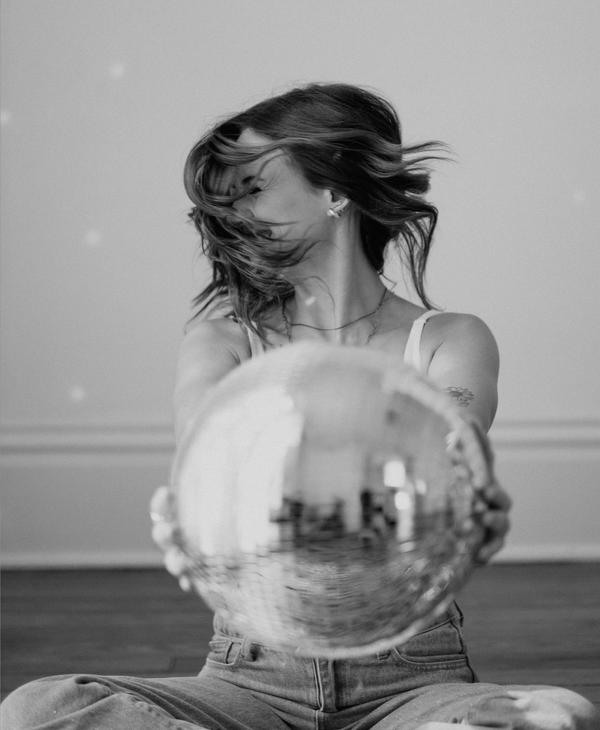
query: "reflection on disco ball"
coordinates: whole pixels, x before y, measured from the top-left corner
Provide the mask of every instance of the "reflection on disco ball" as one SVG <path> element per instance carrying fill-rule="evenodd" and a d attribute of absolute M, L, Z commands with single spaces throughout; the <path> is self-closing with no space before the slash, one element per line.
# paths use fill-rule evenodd
<path fill-rule="evenodd" d="M 176 539 L 188 559 L 191 582 L 211 608 L 224 612 L 228 622 L 257 642 L 306 655 L 338 658 L 365 655 L 403 642 L 443 612 L 470 571 L 481 536 L 471 518 L 474 496 L 470 463 L 485 458 L 479 440 L 450 399 L 410 367 L 398 364 L 397 359 L 370 349 L 301 344 L 275 351 L 240 366 L 215 387 L 174 464 L 172 488 L 175 493 Z"/>

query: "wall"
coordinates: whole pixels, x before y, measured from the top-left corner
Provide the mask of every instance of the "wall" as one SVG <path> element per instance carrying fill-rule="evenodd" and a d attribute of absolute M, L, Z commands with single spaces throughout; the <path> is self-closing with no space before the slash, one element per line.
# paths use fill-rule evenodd
<path fill-rule="evenodd" d="M 429 278 L 431 298 L 446 309 L 476 313 L 492 326 L 502 353 L 501 404 L 493 431 L 499 476 L 515 498 L 514 529 L 503 557 L 516 559 L 599 558 L 600 387 L 596 369 L 600 358 L 597 294 L 600 218 L 598 174 L 600 113 L 598 27 L 600 11 L 595 0 L 327 0 L 298 1 L 121 0 L 2 0 L 2 392 L 3 548 L 5 565 L 142 564 L 160 559 L 149 538 L 146 505 L 155 487 L 167 480 L 172 453 L 170 401 L 176 352 L 191 300 L 206 275 L 186 213 L 188 204 L 179 178 L 189 147 L 215 119 L 299 81 L 347 81 L 382 90 L 400 110 L 406 142 L 440 138 L 454 149 L 456 162 L 441 165 L 430 195 L 441 211 Z"/>

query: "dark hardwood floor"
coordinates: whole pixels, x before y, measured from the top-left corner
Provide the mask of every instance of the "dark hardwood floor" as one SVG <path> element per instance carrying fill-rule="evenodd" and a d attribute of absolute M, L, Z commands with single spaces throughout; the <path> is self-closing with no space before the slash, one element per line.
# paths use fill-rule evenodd
<path fill-rule="evenodd" d="M 211 614 L 198 597 L 181 592 L 175 580 L 162 570 L 121 570 L 5 571 L 2 577 L 2 642 L 3 696 L 25 682 L 37 677 L 66 673 L 116 674 L 151 677 L 193 675 L 202 667 L 211 630 Z M 573 688 L 600 707 L 600 563 L 562 564 L 495 565 L 477 571 L 458 599 L 466 617 L 465 633 L 473 662 L 482 682 L 553 684 Z"/>

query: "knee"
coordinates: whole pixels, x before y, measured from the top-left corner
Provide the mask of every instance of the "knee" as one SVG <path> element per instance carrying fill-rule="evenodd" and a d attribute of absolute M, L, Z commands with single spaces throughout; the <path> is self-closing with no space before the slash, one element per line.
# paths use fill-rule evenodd
<path fill-rule="evenodd" d="M 0 708 L 1 727 L 5 730 L 23 730 L 36 727 L 58 719 L 90 705 L 108 695 L 110 691 L 107 687 L 92 681 L 88 678 L 75 676 L 57 676 L 36 680 L 22 686 L 7 696 Z"/>
<path fill-rule="evenodd" d="M 549 701 L 554 701 L 561 709 L 565 718 L 565 727 L 569 730 L 600 730 L 600 713 L 592 703 L 582 696 L 575 692 L 562 688 L 553 688 L 548 690 Z"/>
<path fill-rule="evenodd" d="M 580 695 L 567 689 L 552 687 L 507 688 L 483 697 L 471 706 L 465 720 L 473 724 L 487 726 L 486 723 L 502 721 L 507 728 L 525 728 L 533 730 L 600 730 L 600 715 L 592 703 Z"/>
<path fill-rule="evenodd" d="M 27 728 L 32 728 L 47 722 L 53 715 L 53 708 L 45 706 L 45 697 L 48 684 L 48 680 L 36 680 L 21 686 L 6 697 L 0 707 L 0 716 L 2 723 L 2 727 L 8 730 L 21 730 Z"/>

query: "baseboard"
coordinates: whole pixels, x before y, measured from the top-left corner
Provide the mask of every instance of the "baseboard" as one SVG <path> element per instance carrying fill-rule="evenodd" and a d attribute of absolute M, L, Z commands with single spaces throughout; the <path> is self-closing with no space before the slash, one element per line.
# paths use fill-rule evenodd
<path fill-rule="evenodd" d="M 6 569 L 121 567 L 159 567 L 162 558 L 150 539 L 149 503 L 155 488 L 168 482 L 174 446 L 169 424 L 156 421 L 148 424 L 4 424 L 0 431 L 2 444 L 3 498 L 3 564 Z M 596 521 L 600 510 L 600 421 L 566 421 L 498 422 L 492 433 L 498 478 L 513 496 L 512 526 L 507 547 L 495 558 L 497 562 L 552 562 L 600 560 L 600 538 Z"/>
<path fill-rule="evenodd" d="M 528 421 L 499 420 L 495 422 L 489 434 L 493 446 L 498 449 L 516 451 L 551 448 L 563 450 L 581 449 L 596 450 L 600 449 L 600 420 L 594 419 L 581 420 L 573 419 L 564 419 L 546 420 L 541 419 Z"/>
<path fill-rule="evenodd" d="M 534 563 L 543 562 L 554 563 L 577 562 L 600 562 L 600 544 L 567 544 L 563 545 L 508 545 L 493 559 L 493 563 Z"/>
<path fill-rule="evenodd" d="M 70 569 L 115 568 L 152 568 L 163 567 L 163 560 L 162 555 L 158 549 L 156 551 L 120 552 L 89 552 L 81 551 L 46 553 L 37 552 L 6 554 L 2 555 L 2 570 Z"/>
<path fill-rule="evenodd" d="M 2 562 L 2 570 L 46 570 L 69 569 L 132 569 L 153 568 L 164 569 L 162 554 L 156 550 L 146 552 L 123 552 L 119 553 L 103 552 L 87 553 L 83 552 L 43 553 L 23 553 L 3 555 Z M 600 545 L 563 545 L 537 546 L 510 546 L 502 550 L 491 562 L 495 564 L 518 563 L 555 563 L 600 562 Z"/>

